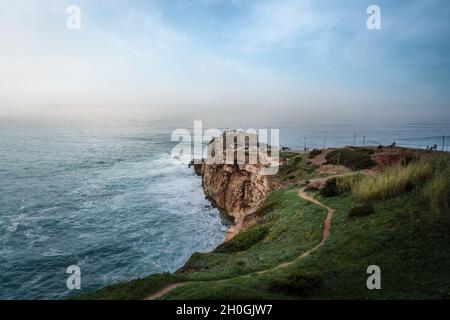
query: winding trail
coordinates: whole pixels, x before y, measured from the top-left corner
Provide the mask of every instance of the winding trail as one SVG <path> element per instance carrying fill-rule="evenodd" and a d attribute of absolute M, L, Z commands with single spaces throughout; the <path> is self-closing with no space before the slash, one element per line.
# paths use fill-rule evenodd
<path fill-rule="evenodd" d="M 324 245 L 324 244 L 328 239 L 330 235 L 331 225 L 333 215 L 335 210 L 332 208 L 327 206 L 305 192 L 306 186 L 299 191 L 298 195 L 303 199 L 321 207 L 327 209 L 327 215 L 325 219 L 323 224 L 322 239 L 320 243 L 311 249 L 303 253 L 292 261 L 282 263 L 274 267 L 263 270 L 256 272 L 256 274 L 262 274 L 278 269 L 287 267 L 291 265 L 295 262 L 310 255 L 313 252 L 317 250 Z M 171 284 L 165 287 L 146 297 L 144 300 L 155 300 L 161 297 L 175 289 L 195 282 L 201 282 L 199 281 L 188 281 L 184 282 L 180 282 Z M 217 282 L 223 282 L 229 280 L 233 278 L 229 278 L 221 280 L 214 280 Z M 234 278 L 239 278 L 245 276 L 251 276 L 249 275 L 242 275 Z"/>
<path fill-rule="evenodd" d="M 161 289 L 154 293 L 146 297 L 144 300 L 155 300 L 161 297 L 171 291 L 179 287 L 181 287 L 190 283 L 192 282 L 180 282 L 178 283 L 174 283 L 169 285 L 162 289 Z"/>
<path fill-rule="evenodd" d="M 306 200 L 324 208 L 327 209 L 327 215 L 323 225 L 322 240 L 317 246 L 302 254 L 299 258 L 301 258 L 309 255 L 309 254 L 323 246 L 324 244 L 328 239 L 330 235 L 332 218 L 335 210 L 332 208 L 327 206 L 305 192 L 305 188 L 302 188 L 299 192 L 299 196 L 305 200 Z"/>

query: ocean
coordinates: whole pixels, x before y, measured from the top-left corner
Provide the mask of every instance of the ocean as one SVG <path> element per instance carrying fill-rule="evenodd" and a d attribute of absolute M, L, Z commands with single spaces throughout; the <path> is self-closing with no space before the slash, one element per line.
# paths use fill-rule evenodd
<path fill-rule="evenodd" d="M 182 266 L 193 252 L 209 252 L 224 240 L 228 222 L 204 197 L 200 178 L 185 165 L 170 161 L 170 152 L 175 143 L 171 141 L 171 133 L 176 128 L 192 128 L 192 120 L 167 118 L 105 119 L 75 120 L 66 119 L 1 116 L 0 124 L 0 299 L 61 299 L 76 294 L 88 292 L 104 286 L 161 272 L 173 272 Z M 411 122 L 357 123 L 316 122 L 300 123 L 290 120 L 271 126 L 280 129 L 281 144 L 296 149 L 303 149 L 306 140 L 307 148 L 314 148 L 360 144 L 385 145 L 395 142 L 399 145 L 425 148 L 434 144 L 442 145 L 442 136 L 450 134 L 450 123 Z M 71 291 L 66 287 L 67 267 L 77 264 L 81 270 L 81 291 Z M 245 129 L 250 126 L 234 121 L 207 121 L 203 127 L 227 128 L 232 126 Z"/>

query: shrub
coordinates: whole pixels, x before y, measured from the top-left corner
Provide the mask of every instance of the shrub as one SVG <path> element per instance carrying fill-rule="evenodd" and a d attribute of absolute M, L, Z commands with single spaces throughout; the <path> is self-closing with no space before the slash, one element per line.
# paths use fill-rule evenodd
<path fill-rule="evenodd" d="M 383 172 L 375 176 L 366 177 L 354 186 L 353 191 L 355 198 L 361 202 L 367 202 L 390 199 L 406 191 L 411 191 L 420 186 L 423 186 L 427 180 L 433 176 L 435 169 L 432 162 L 428 161 L 420 161 L 406 166 L 398 165 L 388 168 Z"/>
<path fill-rule="evenodd" d="M 327 180 L 324 187 L 320 192 L 321 195 L 325 197 L 331 197 L 339 195 L 351 190 L 358 181 L 362 179 L 363 175 L 361 174 L 353 174 L 351 175 L 341 176 L 332 178 Z"/>
<path fill-rule="evenodd" d="M 299 154 L 295 154 L 290 157 L 285 159 L 286 161 L 281 165 L 279 169 L 278 176 L 284 180 L 288 180 L 291 176 L 298 179 L 301 180 L 306 177 L 310 174 L 315 171 L 315 166 L 303 156 Z"/>
<path fill-rule="evenodd" d="M 232 253 L 244 251 L 263 240 L 269 234 L 271 223 L 267 223 L 262 225 L 255 225 L 244 231 L 240 233 L 230 240 L 222 244 L 216 248 L 215 253 Z"/>
<path fill-rule="evenodd" d="M 366 177 L 353 186 L 353 195 L 357 201 L 369 203 L 373 201 L 391 199 L 405 192 L 416 192 L 419 199 L 429 206 L 434 212 L 448 212 L 450 205 L 450 157 L 447 155 L 433 156 L 426 157 L 418 161 L 414 161 L 405 166 L 399 165 L 388 168 L 383 172 L 376 176 Z"/>
<path fill-rule="evenodd" d="M 334 150 L 326 155 L 327 164 L 331 164 L 336 165 L 338 164 L 343 165 L 355 171 L 357 170 L 361 170 L 373 167 L 374 163 L 371 158 L 371 155 L 374 151 L 370 149 L 354 148 L 343 148 Z"/>
<path fill-rule="evenodd" d="M 298 164 L 298 163 L 302 162 L 302 157 L 301 156 L 297 156 L 293 158 L 294 163 Z"/>
<path fill-rule="evenodd" d="M 321 154 L 322 152 L 323 151 L 318 149 L 314 149 L 310 152 L 309 157 L 311 159 Z"/>
<path fill-rule="evenodd" d="M 362 205 L 358 205 L 350 209 L 348 216 L 351 217 L 360 217 L 367 216 L 374 213 L 375 212 L 374 207 L 372 204 L 364 204 Z"/>
<path fill-rule="evenodd" d="M 338 177 L 336 179 L 337 189 L 337 193 L 340 194 L 344 193 L 353 189 L 353 186 L 361 180 L 364 176 L 364 175 L 360 173 L 356 173 L 356 174 L 347 175 Z"/>
<path fill-rule="evenodd" d="M 321 275 L 314 273 L 308 273 L 301 271 L 297 271 L 284 276 L 282 276 L 271 281 L 270 285 L 270 289 L 275 292 L 283 293 L 289 295 L 293 295 L 301 297 L 313 290 L 319 288 L 323 285 L 323 279 Z"/>
<path fill-rule="evenodd" d="M 331 178 L 327 180 L 326 181 L 324 188 L 320 190 L 320 195 L 324 196 L 325 197 L 333 197 L 338 195 L 337 188 L 337 182 L 336 178 Z"/>
<path fill-rule="evenodd" d="M 420 192 L 420 197 L 433 211 L 438 212 L 447 212 L 450 207 L 450 170 L 448 169 L 441 174 L 434 176 L 425 186 Z"/>

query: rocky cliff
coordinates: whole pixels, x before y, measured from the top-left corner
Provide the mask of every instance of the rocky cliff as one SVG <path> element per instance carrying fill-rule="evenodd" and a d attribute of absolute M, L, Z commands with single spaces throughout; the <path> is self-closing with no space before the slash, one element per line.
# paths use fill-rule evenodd
<path fill-rule="evenodd" d="M 264 166 L 260 164 L 226 164 L 225 161 L 218 162 L 208 161 L 203 161 L 202 163 L 193 165 L 195 172 L 202 177 L 203 187 L 206 196 L 214 206 L 233 220 L 233 226 L 229 229 L 226 240 L 228 240 L 235 236 L 239 231 L 249 226 L 254 220 L 254 214 L 257 209 L 271 191 L 279 186 L 274 176 L 264 174 Z"/>

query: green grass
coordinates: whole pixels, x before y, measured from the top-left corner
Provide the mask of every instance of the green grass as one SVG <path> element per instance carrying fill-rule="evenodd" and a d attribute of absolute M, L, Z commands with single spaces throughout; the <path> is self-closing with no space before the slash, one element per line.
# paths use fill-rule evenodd
<path fill-rule="evenodd" d="M 358 172 L 354 174 L 336 177 L 331 178 L 326 181 L 324 188 L 320 190 L 320 195 L 327 197 L 331 197 L 339 195 L 352 190 L 353 186 L 361 180 L 364 176 Z"/>
<path fill-rule="evenodd" d="M 266 200 L 258 212 L 258 221 L 256 225 L 242 232 L 234 239 L 220 246 L 215 250 L 209 253 L 197 253 L 191 256 L 186 265 L 173 275 L 159 275 L 109 287 L 88 295 L 78 297 L 85 299 L 140 299 L 160 289 L 168 284 L 180 281 L 199 281 L 180 289 L 189 291 L 192 286 L 207 286 L 213 283 L 214 291 L 218 293 L 217 281 L 211 281 L 245 276 L 258 271 L 272 268 L 283 262 L 295 260 L 301 253 L 310 249 L 320 242 L 321 238 L 323 221 L 326 215 L 326 210 L 299 198 L 297 189 L 292 188 L 274 191 Z M 253 290 L 241 289 L 234 298 L 242 297 L 246 294 L 253 297 L 258 297 Z M 208 299 L 214 296 L 209 290 L 204 292 L 197 292 L 197 297 Z M 233 286 L 223 286 L 224 299 Z M 284 295 L 276 294 L 275 296 L 279 298 Z"/>
<path fill-rule="evenodd" d="M 72 297 L 73 300 L 142 300 L 147 296 L 163 288 L 172 283 L 178 282 L 183 280 L 182 275 L 165 273 L 163 274 L 156 274 L 140 279 L 138 279 L 127 282 L 109 286 L 95 292 Z"/>
<path fill-rule="evenodd" d="M 418 162 L 406 166 L 398 165 L 388 168 L 380 174 L 375 176 L 368 176 L 354 186 L 353 191 L 356 199 L 361 202 L 367 202 L 394 198 L 409 189 L 411 191 L 414 187 L 423 185 L 425 181 L 432 177 L 434 170 L 432 166 L 429 162 Z"/>
<path fill-rule="evenodd" d="M 351 219 L 346 214 L 355 203 L 350 195 L 322 200 L 330 206 L 337 209 L 333 223 L 332 235 L 328 244 L 317 255 L 315 261 L 306 261 L 302 265 L 305 271 L 320 269 L 324 272 L 324 286 L 313 295 L 313 297 L 327 298 L 366 299 L 370 298 L 383 299 L 450 298 L 450 244 L 449 221 L 440 219 L 430 220 L 427 207 L 417 201 L 414 194 L 406 193 L 396 198 L 378 203 L 373 215 Z M 365 282 L 368 276 L 365 272 L 366 267 L 373 264 L 380 266 L 382 274 L 382 290 L 370 291 L 366 289 Z"/>
<path fill-rule="evenodd" d="M 322 225 L 327 211 L 299 198 L 297 188 L 277 190 L 270 195 L 263 206 L 267 209 L 264 215 L 260 216 L 256 225 L 242 232 L 234 239 L 210 253 L 196 254 L 186 263 L 187 269 L 192 265 L 203 265 L 203 271 L 189 274 L 189 279 L 200 280 L 223 279 L 243 275 L 273 267 L 283 262 L 293 260 L 301 253 L 315 246 L 321 239 Z"/>
<path fill-rule="evenodd" d="M 448 169 L 439 174 L 435 175 L 423 188 L 420 193 L 421 199 L 435 212 L 449 212 L 450 200 L 450 170 Z"/>
<path fill-rule="evenodd" d="M 246 232 L 242 232 L 237 235 L 229 241 L 225 242 L 219 246 L 215 250 L 216 253 L 228 253 L 228 254 L 241 252 L 249 249 L 253 246 L 264 240 L 270 232 L 271 224 L 265 223 L 267 224 L 260 224 L 254 225 L 248 228 Z"/>
<path fill-rule="evenodd" d="M 326 156 L 327 164 L 342 165 L 347 167 L 354 171 L 359 170 L 367 169 L 372 167 L 375 165 L 371 159 L 371 155 L 374 151 L 370 149 L 358 148 L 341 148 L 332 151 Z"/>
<path fill-rule="evenodd" d="M 317 273 L 311 273 L 299 271 L 294 272 L 290 272 L 275 278 L 270 282 L 270 291 L 277 292 L 293 296 L 299 297 L 303 297 L 307 296 L 310 292 L 319 288 L 323 285 L 323 279 L 321 275 Z"/>
<path fill-rule="evenodd" d="M 351 208 L 350 208 L 348 216 L 351 217 L 361 217 L 370 215 L 376 212 L 375 211 L 373 204 L 363 204 L 361 205 L 357 205 Z"/>
<path fill-rule="evenodd" d="M 450 157 L 446 155 L 429 156 L 417 161 L 404 165 L 397 165 L 386 169 L 378 175 L 366 177 L 355 183 L 352 189 L 355 197 L 359 202 L 368 202 L 392 199 L 406 192 L 413 191 L 427 204 L 429 208 L 436 212 L 447 212 L 450 205 Z"/>
<path fill-rule="evenodd" d="M 366 299 L 423 299 L 450 298 L 450 234 L 449 193 L 450 176 L 448 156 L 430 158 L 389 169 L 377 176 L 364 178 L 360 175 L 341 177 L 335 180 L 337 191 L 336 196 L 326 197 L 315 194 L 316 198 L 335 209 L 330 237 L 320 249 L 301 259 L 299 255 L 315 246 L 321 241 L 323 222 L 326 215 L 325 209 L 299 198 L 298 189 L 293 187 L 274 191 L 258 210 L 256 224 L 210 253 L 195 253 L 182 269 L 173 274 L 162 274 L 108 287 L 92 294 L 76 297 L 84 299 L 141 299 L 171 283 L 189 281 L 187 285 L 177 288 L 165 295 L 163 299 Z M 309 168 L 308 160 L 296 153 L 283 154 L 291 160 L 285 168 L 281 168 L 283 177 L 288 177 L 292 174 L 301 178 L 311 174 L 302 166 Z M 371 265 L 380 265 L 382 276 L 382 290 L 369 291 L 366 286 L 367 277 L 366 268 Z M 362 200 L 371 203 L 371 210 L 349 217 L 349 212 L 360 206 Z M 277 266 L 285 262 L 293 262 L 281 268 Z M 430 207 L 440 213 L 432 215 Z"/>
<path fill-rule="evenodd" d="M 375 214 L 369 216 L 349 219 L 348 212 L 355 204 L 350 193 L 338 197 L 321 199 L 328 205 L 336 209 L 332 227 L 331 237 L 321 249 L 285 268 L 274 269 L 265 273 L 238 277 L 223 281 L 200 282 L 172 290 L 164 299 L 296 299 L 300 296 L 307 299 L 422 299 L 450 298 L 450 223 L 441 220 L 430 221 L 425 207 L 411 194 L 405 194 L 397 198 L 377 204 Z M 274 283 L 289 283 L 298 273 L 303 274 L 312 274 L 319 281 L 314 288 L 304 284 L 306 290 L 302 291 L 300 282 L 297 293 L 290 290 L 274 290 Z M 382 290 L 371 291 L 366 288 L 367 266 L 374 264 L 380 266 L 382 274 Z"/>
<path fill-rule="evenodd" d="M 162 298 L 167 299 L 295 299 L 299 297 L 327 299 L 411 299 L 450 298 L 450 220 L 430 219 L 427 209 L 412 193 L 406 193 L 396 198 L 377 203 L 375 213 L 366 217 L 348 218 L 348 211 L 356 204 L 349 192 L 338 197 L 322 198 L 321 201 L 336 209 L 332 224 L 331 236 L 322 248 L 303 259 L 294 259 L 299 253 L 315 245 L 319 237 L 315 237 L 314 241 L 304 241 L 304 232 L 296 238 L 298 245 L 291 243 L 287 246 L 282 233 L 278 237 L 279 244 L 275 245 L 264 240 L 245 251 L 225 255 L 217 253 L 197 255 L 203 257 L 206 267 L 206 271 L 183 274 L 163 275 L 158 279 L 152 277 L 108 288 L 96 293 L 82 297 L 93 299 L 139 299 L 170 283 L 180 281 L 198 281 L 173 290 Z M 296 209 L 304 222 L 321 227 L 320 220 L 324 218 L 323 212 L 312 205 L 299 201 L 301 205 Z M 369 291 L 366 287 L 367 267 L 374 264 L 380 266 L 382 273 L 382 290 Z M 298 273 L 314 275 L 314 279 L 322 279 L 314 288 L 306 284 L 304 292 L 301 285 L 295 292 L 288 284 Z M 276 195 L 285 199 L 270 213 L 277 215 L 275 211 L 281 212 L 292 204 L 293 189 Z M 231 266 L 239 261 L 256 263 L 253 269 L 270 268 L 263 274 L 251 273 L 249 269 L 236 269 Z M 290 229 L 292 218 L 279 216 L 272 227 Z M 278 263 L 285 254 L 285 261 L 295 260 L 293 264 L 284 268 L 269 269 Z M 275 289 L 273 283 L 284 283 L 286 290 Z M 313 215 L 319 215 L 320 219 L 315 220 Z M 282 248 L 287 249 L 282 253 Z"/>
<path fill-rule="evenodd" d="M 314 177 L 317 167 L 312 164 L 307 156 L 309 155 L 292 152 L 284 152 L 280 154 L 281 158 L 286 160 L 287 163 L 281 166 L 278 175 L 283 182 L 287 183 L 310 179 Z"/>

